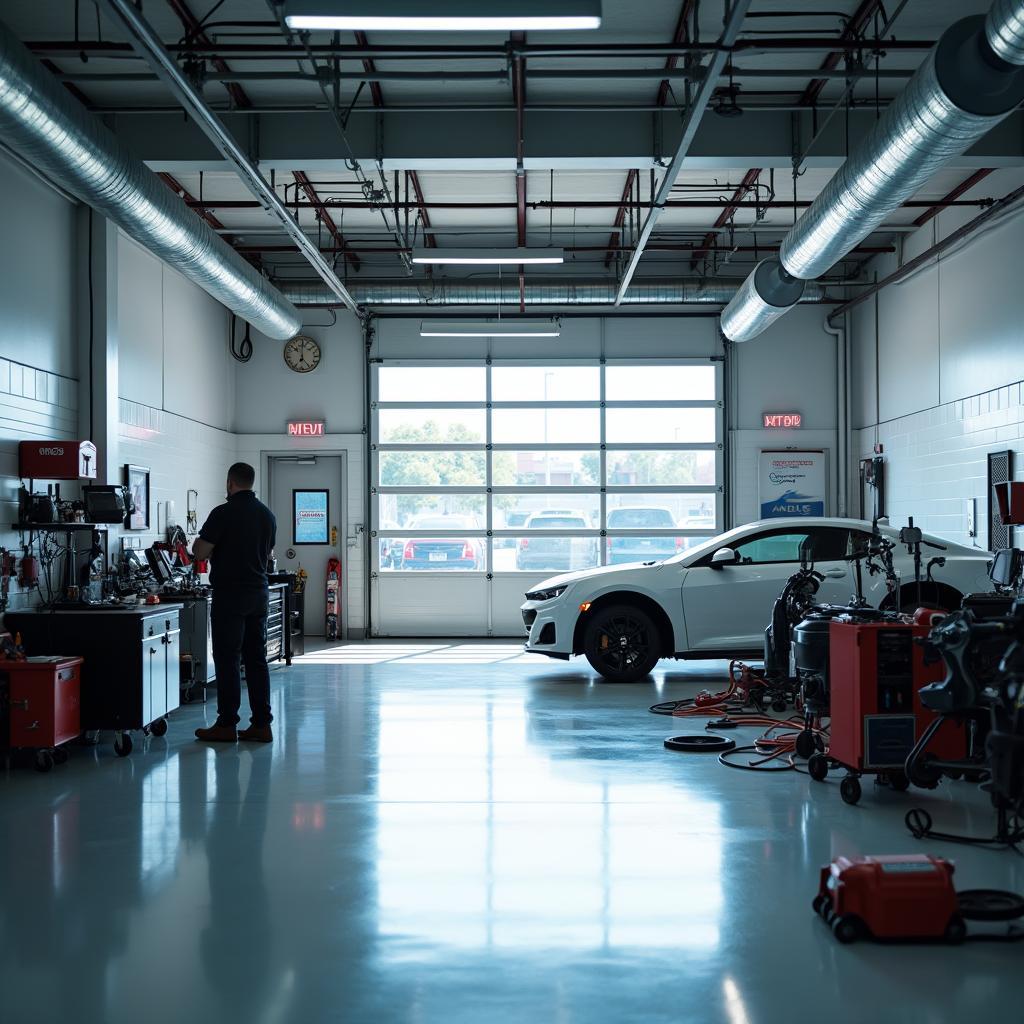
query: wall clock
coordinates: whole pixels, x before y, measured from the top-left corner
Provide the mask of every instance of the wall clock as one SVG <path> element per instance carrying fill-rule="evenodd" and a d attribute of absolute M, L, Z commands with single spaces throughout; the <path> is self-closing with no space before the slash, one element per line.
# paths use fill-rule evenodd
<path fill-rule="evenodd" d="M 314 339 L 300 334 L 289 340 L 284 347 L 284 360 L 289 369 L 299 373 L 307 373 L 319 367 L 322 355 L 320 345 Z"/>

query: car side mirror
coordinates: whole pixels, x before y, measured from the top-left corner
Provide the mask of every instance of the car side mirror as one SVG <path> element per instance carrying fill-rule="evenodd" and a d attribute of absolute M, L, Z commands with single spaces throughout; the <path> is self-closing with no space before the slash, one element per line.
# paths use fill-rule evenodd
<path fill-rule="evenodd" d="M 711 557 L 710 567 L 720 569 L 727 565 L 735 565 L 738 561 L 738 555 L 734 549 L 727 547 L 719 548 Z"/>

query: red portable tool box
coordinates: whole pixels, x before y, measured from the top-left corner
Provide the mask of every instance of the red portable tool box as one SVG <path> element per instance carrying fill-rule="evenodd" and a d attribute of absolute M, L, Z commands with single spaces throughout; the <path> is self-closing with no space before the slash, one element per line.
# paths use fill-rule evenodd
<path fill-rule="evenodd" d="M 23 441 L 19 443 L 19 475 L 22 479 L 45 480 L 64 480 L 95 479 L 97 475 L 97 451 L 94 444 L 86 439 L 66 441 Z"/>
<path fill-rule="evenodd" d="M 831 732 L 828 756 L 855 771 L 901 769 L 918 738 L 935 719 L 935 713 L 923 706 L 918 693 L 924 685 L 944 679 L 946 666 L 940 661 L 925 665 L 923 646 L 914 640 L 928 637 L 929 625 L 893 623 L 846 623 L 834 620 L 830 625 Z M 936 735 L 929 750 L 942 759 L 957 759 L 965 757 L 966 741 L 964 729 L 948 722 Z"/>
<path fill-rule="evenodd" d="M 20 661 L 0 661 L 0 676 L 7 677 L 10 713 L 9 730 L 9 745 L 18 748 L 53 749 L 77 737 L 80 733 L 80 672 L 83 659 L 78 657 L 42 656 Z"/>

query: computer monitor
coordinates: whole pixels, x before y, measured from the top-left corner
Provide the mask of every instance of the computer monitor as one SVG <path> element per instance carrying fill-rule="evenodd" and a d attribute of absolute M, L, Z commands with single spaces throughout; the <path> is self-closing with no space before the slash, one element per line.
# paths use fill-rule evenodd
<path fill-rule="evenodd" d="M 995 585 L 1001 587 L 1014 587 L 1018 584 L 1024 562 L 1024 551 L 1014 548 L 996 550 L 988 575 Z"/>
<path fill-rule="evenodd" d="M 170 581 L 174 575 L 171 561 L 167 551 L 151 548 L 145 550 L 146 559 L 157 583 L 161 585 Z"/>

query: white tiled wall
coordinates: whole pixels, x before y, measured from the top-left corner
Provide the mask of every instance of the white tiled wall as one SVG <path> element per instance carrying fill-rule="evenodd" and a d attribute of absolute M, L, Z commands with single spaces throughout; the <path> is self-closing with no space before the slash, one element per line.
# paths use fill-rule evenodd
<path fill-rule="evenodd" d="M 0 503 L 0 545 L 21 554 L 21 537 L 10 527 L 18 518 L 18 445 L 21 440 L 44 439 L 74 439 L 78 432 L 78 381 L 6 359 L 0 359 Z M 34 602 L 34 594 L 22 593 L 15 582 L 11 587 L 10 608 L 15 609 Z M 72 495 L 74 485 L 67 492 Z"/>
<path fill-rule="evenodd" d="M 1024 468 L 1021 439 L 1024 428 L 1023 384 L 1017 383 L 896 419 L 855 432 L 855 449 L 863 459 L 870 456 L 876 439 L 883 444 L 886 467 L 886 510 L 893 525 L 902 525 L 910 514 L 922 528 L 960 543 L 987 546 L 988 499 L 987 490 L 987 453 L 1011 448 L 1015 453 L 1015 479 L 1021 479 Z M 973 540 L 968 536 L 966 499 L 976 498 L 979 536 Z"/>
<path fill-rule="evenodd" d="M 174 502 L 174 519 L 184 529 L 186 525 L 187 490 L 199 490 L 198 507 L 200 527 L 212 508 L 224 501 L 226 469 L 236 460 L 236 435 L 159 409 L 122 399 L 119 403 L 120 417 L 120 455 L 122 462 L 150 467 L 150 530 L 132 534 L 143 539 L 145 547 L 158 538 L 158 526 L 163 527 L 163 518 L 158 522 L 158 506 Z"/>

